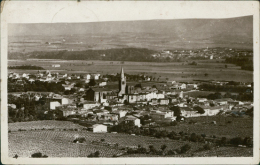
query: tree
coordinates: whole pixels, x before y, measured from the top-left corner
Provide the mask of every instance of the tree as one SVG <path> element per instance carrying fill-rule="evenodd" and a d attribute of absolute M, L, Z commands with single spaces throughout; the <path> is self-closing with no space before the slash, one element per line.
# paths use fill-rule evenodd
<path fill-rule="evenodd" d="M 99 151 L 96 151 L 94 154 L 95 157 L 99 157 L 100 154 Z"/>
<path fill-rule="evenodd" d="M 174 116 L 181 116 L 181 111 L 179 106 L 172 106 L 174 107 L 170 107 L 170 110 L 174 111 Z"/>
<path fill-rule="evenodd" d="M 152 85 L 152 88 L 157 88 L 156 85 Z"/>
<path fill-rule="evenodd" d="M 45 155 L 41 155 L 43 154 L 40 152 L 38 152 L 31 155 L 32 158 L 47 158 L 49 156 Z"/>
<path fill-rule="evenodd" d="M 77 82 L 75 85 L 75 87 L 83 87 L 83 86 L 82 82 Z"/>
<path fill-rule="evenodd" d="M 156 153 L 157 152 L 153 145 L 149 145 L 150 154 L 151 153 Z"/>
<path fill-rule="evenodd" d="M 89 86 L 95 86 L 96 84 L 95 79 L 90 79 Z"/>
<path fill-rule="evenodd" d="M 207 77 L 208 75 L 208 73 L 205 73 L 204 76 Z"/>
<path fill-rule="evenodd" d="M 225 65 L 225 69 L 226 68 L 229 66 Z"/>
<path fill-rule="evenodd" d="M 186 153 L 189 149 L 190 151 L 191 146 L 189 144 L 185 144 L 185 145 L 181 147 L 181 153 Z"/>
<path fill-rule="evenodd" d="M 165 144 L 161 146 L 162 151 L 164 151 L 167 147 Z"/>
<path fill-rule="evenodd" d="M 136 84 L 135 87 L 137 88 L 139 88 L 137 87 L 142 88 L 142 85 L 140 84 Z"/>
<path fill-rule="evenodd" d="M 197 142 L 198 140 L 197 135 L 194 133 L 192 133 L 190 137 L 190 140 L 193 142 Z"/>
<path fill-rule="evenodd" d="M 198 106 L 194 107 L 195 111 L 196 109 L 198 113 L 203 114 L 205 113 L 205 110 L 202 108 Z"/>

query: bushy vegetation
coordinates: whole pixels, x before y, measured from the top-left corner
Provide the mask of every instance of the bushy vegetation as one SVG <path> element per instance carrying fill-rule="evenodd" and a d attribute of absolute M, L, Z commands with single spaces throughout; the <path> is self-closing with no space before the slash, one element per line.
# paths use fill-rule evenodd
<path fill-rule="evenodd" d="M 241 69 L 246 70 L 253 71 L 254 67 L 253 69 L 253 58 L 251 57 L 229 57 L 231 58 L 226 58 L 226 62 L 229 63 L 236 64 L 234 65 L 241 66 Z"/>
<path fill-rule="evenodd" d="M 48 99 L 46 98 L 41 98 L 37 101 L 30 98 L 33 98 L 33 96 L 25 95 L 21 97 L 15 97 L 12 95 L 8 95 L 8 104 L 12 104 L 16 105 L 16 108 L 15 109 L 9 106 L 8 109 L 8 121 L 9 123 L 16 122 L 32 121 L 41 120 L 49 120 L 56 119 L 54 114 L 55 112 L 54 111 L 50 111 L 47 113 L 44 112 L 50 109 L 49 108 Z"/>
<path fill-rule="evenodd" d="M 79 137 L 75 139 L 74 138 L 73 143 L 81 143 L 86 142 L 86 139 L 83 137 Z"/>
<path fill-rule="evenodd" d="M 47 158 L 49 156 L 45 155 L 41 155 L 43 154 L 40 152 L 38 152 L 33 154 L 32 153 L 31 158 Z"/>
<path fill-rule="evenodd" d="M 230 85 L 229 84 L 223 85 L 218 85 L 206 83 L 204 83 L 199 86 L 199 87 L 205 91 L 209 91 L 224 92 L 235 92 L 240 93 L 245 92 L 249 89 L 252 89 L 250 88 L 245 86 L 235 85 L 234 84 Z"/>
<path fill-rule="evenodd" d="M 17 84 L 14 80 L 8 79 L 8 92 L 25 92 L 29 91 L 46 92 L 63 93 L 65 89 L 63 89 L 65 88 L 61 85 L 65 83 L 63 82 L 62 81 L 57 83 L 53 82 L 47 82 L 37 81 L 37 79 L 34 83 L 30 83 L 28 80 L 24 79 L 22 80 L 24 81 L 23 85 L 21 84 Z"/>
<path fill-rule="evenodd" d="M 253 101 L 253 93 L 251 92 L 253 89 L 248 87 L 242 86 L 227 85 L 219 86 L 221 85 L 207 84 L 202 84 L 201 86 L 200 84 L 200 89 L 202 89 L 205 91 L 216 91 L 216 93 L 214 93 L 207 95 L 207 99 L 213 100 L 218 99 L 227 98 L 231 98 L 235 100 L 246 101 Z M 230 92 L 240 93 L 237 95 L 233 95 Z M 228 92 L 224 95 L 223 95 L 220 93 L 218 92 Z M 198 97 L 202 97 L 204 96 L 200 96 Z"/>
<path fill-rule="evenodd" d="M 30 58 L 49 59 L 54 59 L 75 60 L 98 60 L 117 61 L 154 61 L 158 62 L 158 60 L 157 60 L 151 56 L 153 54 L 158 52 L 156 51 L 143 48 L 123 48 L 119 49 L 113 48 L 115 49 L 99 50 L 94 50 L 74 51 L 65 51 L 67 50 L 59 51 L 36 51 L 31 53 Z M 100 56 L 104 54 L 106 55 L 104 56 Z"/>
<path fill-rule="evenodd" d="M 95 152 L 90 154 L 86 157 L 92 158 L 95 157 L 99 157 L 100 156 L 100 152 L 98 151 Z"/>
<path fill-rule="evenodd" d="M 43 68 L 38 66 L 30 65 L 23 65 L 21 66 L 8 66 L 8 69 L 17 69 L 32 70 L 46 70 Z"/>

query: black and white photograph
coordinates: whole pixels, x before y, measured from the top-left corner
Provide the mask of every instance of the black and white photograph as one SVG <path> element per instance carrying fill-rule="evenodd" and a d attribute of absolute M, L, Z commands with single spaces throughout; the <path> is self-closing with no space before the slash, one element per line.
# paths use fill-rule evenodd
<path fill-rule="evenodd" d="M 6 19 L 1 28 L 6 34 L 1 37 L 2 44 L 1 69 L 1 116 L 2 152 L 8 162 L 33 162 L 41 158 L 39 163 L 66 158 L 76 158 L 87 163 L 105 164 L 109 162 L 114 164 L 131 162 L 152 164 L 177 159 L 177 163 L 188 163 L 177 158 L 187 159 L 194 158 L 213 163 L 230 159 L 237 163 L 259 163 L 259 78 L 259 36 L 259 22 L 255 22 L 259 17 L 259 4 L 254 2 L 162 2 L 134 1 L 122 2 L 108 1 L 98 2 L 94 1 L 18 2 L 5 3 L 2 11 Z M 10 13 L 24 3 L 26 7 Z M 28 13 L 19 19 L 18 15 L 24 13 L 27 7 Z M 103 158 L 111 158 L 107 162 Z M 238 5 L 241 10 L 235 10 Z"/>

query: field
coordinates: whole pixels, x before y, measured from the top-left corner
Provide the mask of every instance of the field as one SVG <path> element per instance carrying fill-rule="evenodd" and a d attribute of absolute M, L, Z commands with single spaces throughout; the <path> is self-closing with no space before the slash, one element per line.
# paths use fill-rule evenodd
<path fill-rule="evenodd" d="M 199 117 L 187 118 L 185 122 L 186 123 L 181 123 L 177 126 L 173 126 L 165 127 L 166 130 L 171 131 L 179 132 L 181 131 L 189 133 L 195 133 L 200 135 L 205 133 L 207 137 L 215 135 L 215 136 L 220 138 L 223 137 L 231 137 L 229 138 L 238 137 L 253 137 L 253 120 L 250 118 L 244 118 L 236 117 L 238 118 L 232 117 L 217 116 L 214 116 L 210 117 Z M 196 124 L 188 124 L 191 120 L 196 122 Z M 213 121 L 216 121 L 216 125 L 210 123 Z M 231 121 L 231 123 L 227 122 Z"/>
<path fill-rule="evenodd" d="M 232 64 L 228 64 L 217 62 L 215 60 L 201 61 L 197 61 L 198 65 L 197 66 L 184 64 L 184 66 L 182 62 L 166 63 L 146 62 L 125 62 L 122 64 L 118 61 L 114 61 L 113 64 L 109 61 L 80 61 L 72 60 L 74 61 L 58 60 L 40 60 L 37 59 L 33 60 L 9 60 L 8 63 L 9 66 L 23 65 L 33 65 L 40 66 L 47 70 L 51 70 L 52 72 L 69 73 L 79 74 L 94 73 L 106 74 L 119 73 L 121 66 L 124 67 L 125 73 L 130 74 L 144 74 L 152 76 L 160 79 L 161 81 L 166 79 L 173 80 L 177 81 L 190 82 L 194 80 L 217 80 L 230 81 L 253 82 L 253 72 L 249 71 L 242 70 L 238 67 Z M 36 73 L 36 70 L 8 70 L 10 71 L 22 73 L 26 72 L 31 73 Z M 51 64 L 59 64 L 62 66 L 59 68 L 55 68 L 51 67 Z M 206 72 L 209 76 L 204 76 Z M 227 65 L 227 68 L 224 66 Z"/>
<path fill-rule="evenodd" d="M 201 148 L 203 144 L 179 140 L 160 139 L 144 136 L 136 136 L 124 134 L 104 133 L 94 133 L 79 129 L 76 131 L 67 130 L 70 128 L 80 128 L 81 126 L 77 127 L 69 122 L 59 121 L 36 121 L 38 122 L 15 123 L 9 123 L 9 130 L 13 130 L 8 133 L 9 155 L 11 158 L 16 154 L 20 157 L 30 157 L 32 153 L 40 152 L 51 157 L 86 157 L 92 152 L 99 151 L 101 157 L 111 157 L 116 154 L 125 153 L 121 148 L 130 147 L 137 147 L 139 144 L 148 149 L 149 145 L 153 145 L 157 149 L 159 149 L 161 145 L 165 144 L 167 146 L 166 150 L 179 148 L 187 143 L 191 145 L 191 149 L 185 154 L 175 155 L 173 156 L 182 157 L 192 156 L 200 157 L 205 155 L 208 156 L 227 156 L 227 152 L 231 156 L 252 156 L 252 148 L 239 148 L 227 147 L 215 148 L 209 152 L 205 151 L 201 152 L 195 152 L 200 146 Z M 73 140 L 77 137 L 85 137 L 87 141 L 81 144 L 77 143 L 73 143 Z M 108 146 L 101 142 L 101 138 L 105 140 L 103 142 L 113 144 L 118 143 L 118 147 Z M 147 155 L 124 155 L 121 157 L 134 156 L 143 156 L 147 157 Z M 17 131 L 17 129 L 24 129 L 27 131 Z M 31 130 L 32 126 L 38 130 Z M 92 143 L 92 141 L 96 141 L 99 143 Z M 150 156 L 157 156 L 155 155 L 149 155 Z M 64 128 L 67 128 L 65 132 Z M 49 129 L 56 128 L 53 130 Z"/>
<path fill-rule="evenodd" d="M 33 130 L 38 129 L 57 129 L 80 129 L 84 128 L 84 127 L 77 124 L 71 123 L 73 122 L 65 121 L 61 121 L 48 120 L 44 121 L 36 121 L 26 122 L 12 123 L 8 123 L 8 130 L 13 131 L 18 131 L 20 129 L 30 130 L 33 129 Z"/>

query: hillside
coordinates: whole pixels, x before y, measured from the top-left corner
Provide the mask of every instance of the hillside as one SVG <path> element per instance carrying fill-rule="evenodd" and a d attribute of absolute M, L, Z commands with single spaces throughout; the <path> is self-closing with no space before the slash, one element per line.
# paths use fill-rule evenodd
<path fill-rule="evenodd" d="M 213 47 L 252 48 L 253 46 L 253 16 L 247 16 L 243 17 L 222 19 L 184 19 L 162 20 L 125 21 L 111 22 L 76 23 L 30 24 L 10 24 L 9 29 L 9 51 L 15 52 L 24 51 L 34 51 L 73 50 L 101 49 L 122 48 L 127 48 L 131 47 L 140 48 L 146 48 L 155 50 L 184 48 L 187 49 Z M 45 43 L 53 43 L 50 45 Z"/>

